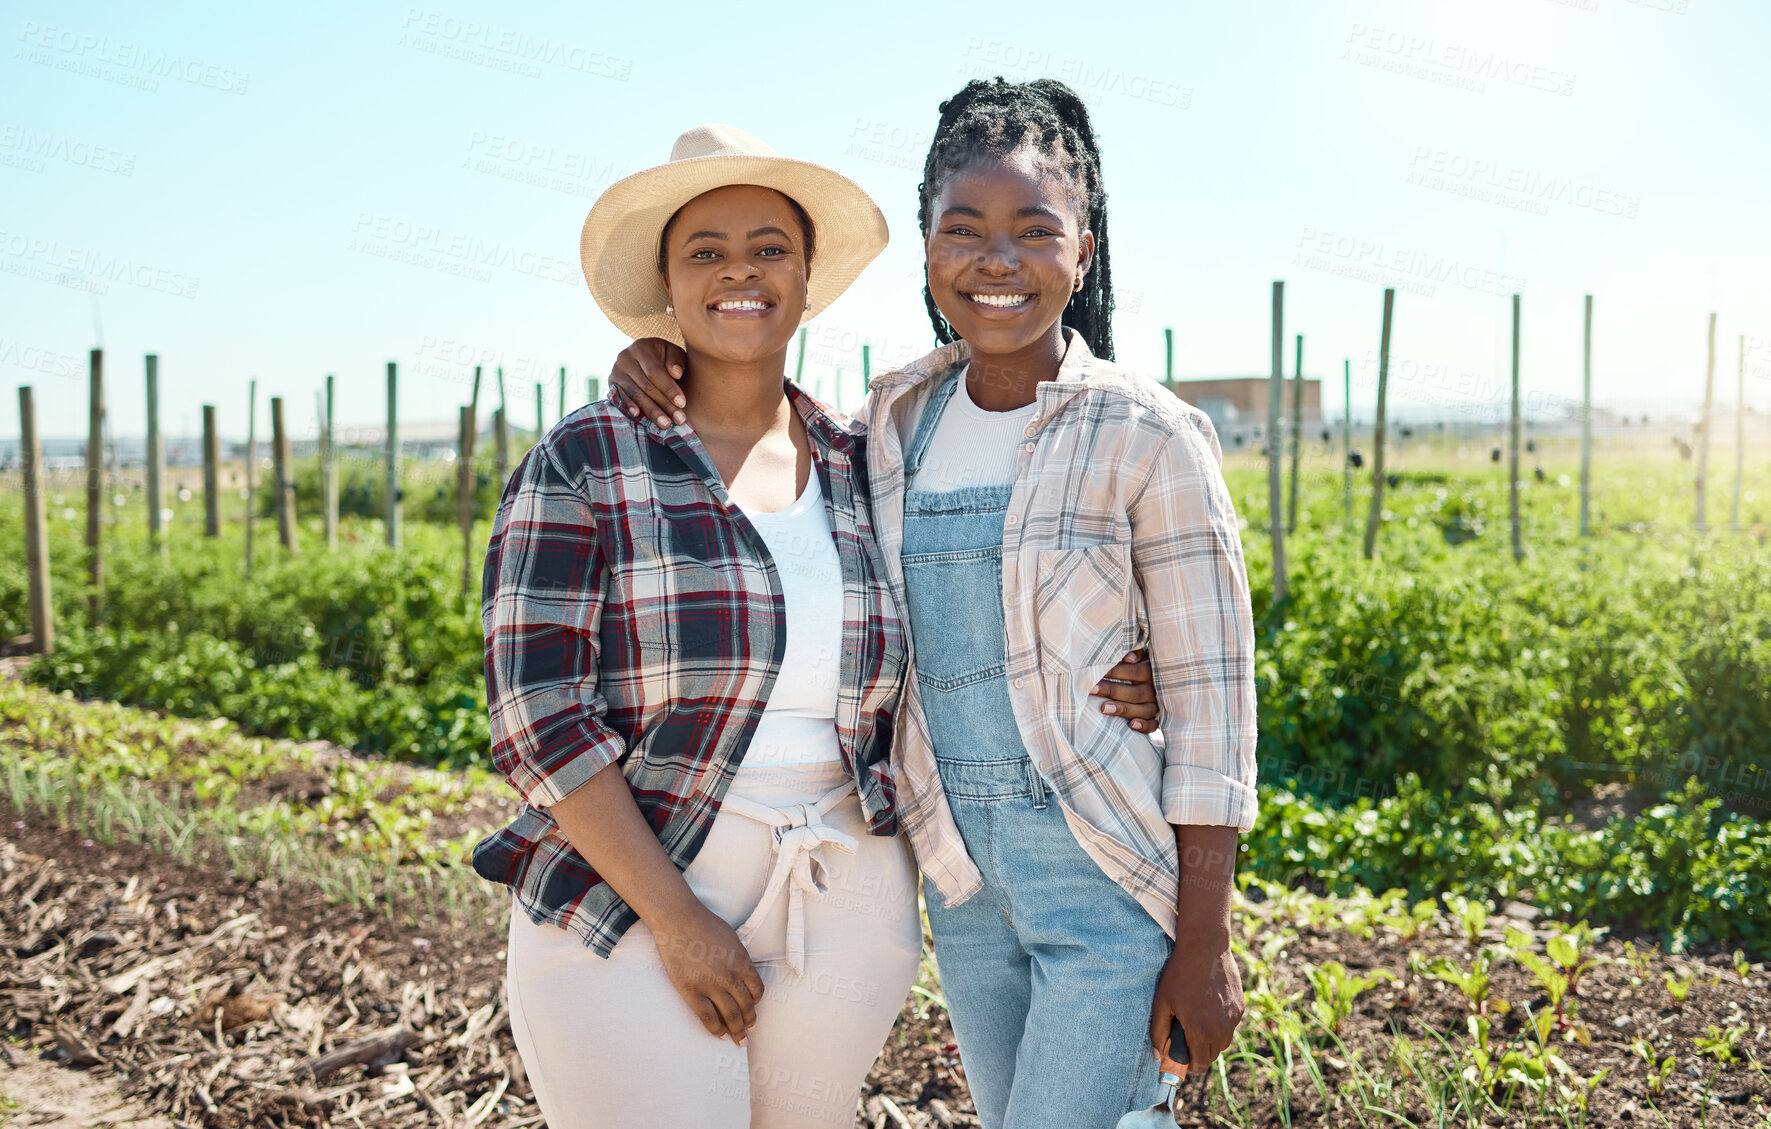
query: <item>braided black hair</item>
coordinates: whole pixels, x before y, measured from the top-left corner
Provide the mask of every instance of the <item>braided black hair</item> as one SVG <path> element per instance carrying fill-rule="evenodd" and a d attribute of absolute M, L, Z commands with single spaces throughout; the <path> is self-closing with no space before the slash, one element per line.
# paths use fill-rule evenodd
<path fill-rule="evenodd" d="M 1092 266 L 1064 311 L 1061 323 L 1078 331 L 1096 357 L 1113 360 L 1111 317 L 1114 305 L 1107 230 L 1106 199 L 1101 172 L 1099 148 L 1086 107 L 1074 90 L 1052 78 L 1012 84 L 999 77 L 990 80 L 974 79 L 940 107 L 940 120 L 926 160 L 920 192 L 919 225 L 926 241 L 933 199 L 948 176 L 983 159 L 1000 159 L 1029 146 L 1073 184 L 1075 201 L 1096 242 Z M 939 311 L 925 278 L 924 297 L 937 340 L 944 345 L 958 336 Z"/>

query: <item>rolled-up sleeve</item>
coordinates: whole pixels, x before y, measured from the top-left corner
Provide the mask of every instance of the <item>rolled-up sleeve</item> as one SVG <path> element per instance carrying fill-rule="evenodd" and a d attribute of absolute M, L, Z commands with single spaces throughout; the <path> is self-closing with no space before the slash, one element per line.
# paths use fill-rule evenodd
<path fill-rule="evenodd" d="M 1169 824 L 1252 828 L 1256 814 L 1256 708 L 1252 611 L 1236 516 L 1221 470 L 1221 450 L 1209 420 L 1189 419 L 1177 422 L 1156 458 L 1151 475 L 1130 507 L 1133 564 L 1144 590 L 1154 682 L 1162 712 L 1161 729 L 1164 741 L 1163 814 Z"/>
<path fill-rule="evenodd" d="M 554 805 L 624 753 L 624 741 L 603 722 L 607 704 L 598 689 L 599 641 L 607 564 L 588 503 L 544 441 L 522 460 L 506 489 L 492 530 L 483 575 L 482 617 L 485 636 L 485 668 L 493 762 L 528 803 L 540 808 Z"/>

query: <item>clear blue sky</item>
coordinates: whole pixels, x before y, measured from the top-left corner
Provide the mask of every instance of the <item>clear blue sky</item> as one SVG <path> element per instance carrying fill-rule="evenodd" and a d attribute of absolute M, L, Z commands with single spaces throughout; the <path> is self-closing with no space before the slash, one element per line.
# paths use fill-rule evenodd
<path fill-rule="evenodd" d="M 1325 405 L 1338 413 L 1341 358 L 1353 358 L 1356 414 L 1370 418 L 1383 285 L 1399 286 L 1394 345 L 1399 409 L 1423 412 L 1434 400 L 1496 402 L 1507 377 L 1507 292 L 1523 292 L 1524 387 L 1539 396 L 1579 396 L 1581 294 L 1596 294 L 1596 383 L 1600 403 L 1689 411 L 1702 396 L 1706 317 L 1719 311 L 1717 402 L 1733 401 L 1739 334 L 1748 336 L 1748 401 L 1771 411 L 1771 162 L 1771 6 L 1757 0 L 1261 0 L 1246 3 L 793 5 L 550 3 L 131 4 L 41 0 L 11 5 L 0 27 L 0 436 L 17 436 L 17 384 L 34 384 L 48 436 L 84 430 L 85 350 L 103 341 L 115 435 L 143 429 L 142 354 L 159 353 L 168 430 L 195 430 L 203 402 L 218 402 L 225 433 L 243 434 L 246 380 L 291 399 L 298 435 L 311 426 L 313 392 L 327 372 L 339 376 L 341 425 L 380 422 L 385 361 L 401 362 L 403 420 L 452 420 L 474 357 L 505 366 L 517 422 L 533 419 L 533 385 L 568 367 L 574 406 L 623 341 L 590 301 L 575 258 L 583 214 L 610 179 L 662 160 L 680 129 L 723 120 L 859 179 L 886 210 L 894 240 L 858 284 L 814 325 L 806 378 L 830 397 L 841 364 L 850 407 L 859 393 L 860 341 L 875 342 L 877 363 L 914 357 L 931 343 L 920 297 L 914 191 L 938 103 L 972 74 L 1068 78 L 1092 105 L 1103 141 L 1121 311 L 1115 326 L 1122 360 L 1161 375 L 1163 326 L 1174 327 L 1179 376 L 1265 373 L 1269 362 L 1269 283 L 1287 280 L 1287 334 L 1306 334 L 1306 372 L 1333 378 Z"/>

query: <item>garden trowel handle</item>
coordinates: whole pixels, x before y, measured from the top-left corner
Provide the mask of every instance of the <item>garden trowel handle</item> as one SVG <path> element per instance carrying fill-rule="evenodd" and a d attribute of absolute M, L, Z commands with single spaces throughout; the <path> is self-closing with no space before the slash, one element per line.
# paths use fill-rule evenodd
<path fill-rule="evenodd" d="M 1169 1042 L 1168 1056 L 1172 1061 L 1184 1065 L 1190 1064 L 1190 1054 L 1186 1038 L 1179 1019 L 1172 1020 Z"/>

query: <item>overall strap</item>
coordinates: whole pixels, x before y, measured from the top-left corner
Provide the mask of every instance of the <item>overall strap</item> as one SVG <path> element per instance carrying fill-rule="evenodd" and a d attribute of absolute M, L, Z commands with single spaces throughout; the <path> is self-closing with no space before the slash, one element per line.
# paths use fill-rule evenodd
<path fill-rule="evenodd" d="M 962 367 L 946 378 L 934 392 L 924 410 L 907 453 L 905 469 L 905 483 L 908 490 L 920 468 L 945 408 L 958 388 L 958 381 L 964 377 L 967 367 Z"/>

